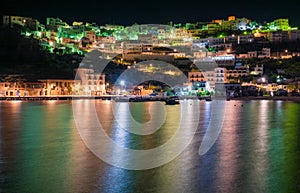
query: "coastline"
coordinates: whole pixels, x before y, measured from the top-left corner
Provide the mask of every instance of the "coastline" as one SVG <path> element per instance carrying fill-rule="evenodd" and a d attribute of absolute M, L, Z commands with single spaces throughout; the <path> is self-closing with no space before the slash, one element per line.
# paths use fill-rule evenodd
<path fill-rule="evenodd" d="M 253 96 L 249 97 L 234 98 L 230 98 L 230 100 L 241 100 L 245 101 L 258 100 L 268 100 L 283 101 L 287 101 L 300 102 L 300 97 L 298 96 L 260 96 L 254 97 L 256 96 Z"/>
<path fill-rule="evenodd" d="M 145 97 L 137 96 L 133 97 L 113 96 L 106 95 L 104 96 L 43 96 L 21 97 L 0 97 L 0 101 L 31 101 L 52 100 L 113 100 L 121 102 L 139 102 L 158 101 L 163 101 L 167 98 L 165 97 L 153 97 L 143 96 Z M 230 98 L 229 100 L 251 101 L 252 100 L 264 100 L 289 101 L 300 102 L 300 97 L 298 96 L 249 96 L 251 97 Z M 190 99 L 194 101 L 195 97 L 180 97 L 180 99 Z M 205 100 L 205 96 L 201 98 L 197 98 L 200 100 Z"/>

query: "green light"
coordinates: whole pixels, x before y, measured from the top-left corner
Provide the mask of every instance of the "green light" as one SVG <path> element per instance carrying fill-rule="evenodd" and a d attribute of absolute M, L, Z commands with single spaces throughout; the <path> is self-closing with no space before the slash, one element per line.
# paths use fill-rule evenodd
<path fill-rule="evenodd" d="M 42 37 L 42 33 L 39 31 L 37 31 L 36 33 L 36 37 L 37 35 L 40 39 Z"/>

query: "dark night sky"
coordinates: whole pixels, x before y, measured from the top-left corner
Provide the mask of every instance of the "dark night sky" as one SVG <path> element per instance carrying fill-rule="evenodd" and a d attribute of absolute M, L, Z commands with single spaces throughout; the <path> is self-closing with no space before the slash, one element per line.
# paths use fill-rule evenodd
<path fill-rule="evenodd" d="M 175 23 L 184 22 L 207 21 L 214 19 L 226 19 L 228 15 L 235 15 L 238 17 L 246 17 L 253 20 L 262 21 L 271 21 L 279 17 L 289 18 L 292 25 L 300 26 L 300 5 L 299 0 L 287 0 L 277 3 L 273 0 L 255 0 L 249 1 L 235 0 L 231 1 L 221 0 L 210 0 L 206 1 L 200 0 L 195 1 L 189 0 L 173 1 L 172 3 L 162 0 L 142 0 L 138 1 L 128 0 L 119 1 L 109 0 L 104 1 L 100 0 L 97 1 L 93 0 L 80 1 L 76 0 L 72 1 L 58 0 L 26 0 L 22 2 L 15 0 L 6 1 L 8 5 L 0 5 L 0 11 L 1 15 L 19 15 L 28 16 L 39 19 L 40 22 L 45 23 L 45 17 L 58 17 L 69 23 L 75 20 L 80 21 L 95 22 L 98 24 L 103 24 L 107 23 L 128 25 L 135 23 L 143 24 L 144 23 L 166 23 L 173 20 Z"/>

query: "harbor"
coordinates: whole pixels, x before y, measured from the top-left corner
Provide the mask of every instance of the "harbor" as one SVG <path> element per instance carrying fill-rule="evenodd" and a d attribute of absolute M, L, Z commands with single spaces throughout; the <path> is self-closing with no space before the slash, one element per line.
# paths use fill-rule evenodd
<path fill-rule="evenodd" d="M 30 101 L 51 100 L 114 100 L 118 102 L 137 102 L 158 101 L 164 101 L 170 97 L 149 96 L 128 96 L 108 95 L 104 95 L 102 96 L 44 96 L 24 97 L 0 97 L 0 101 Z M 180 100 L 189 99 L 205 100 L 211 98 L 208 96 L 181 96 L 177 98 Z"/>

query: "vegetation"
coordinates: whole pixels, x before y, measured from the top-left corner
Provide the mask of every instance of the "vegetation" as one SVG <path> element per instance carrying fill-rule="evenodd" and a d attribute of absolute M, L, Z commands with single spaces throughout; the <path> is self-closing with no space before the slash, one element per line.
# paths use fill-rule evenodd
<path fill-rule="evenodd" d="M 300 77 L 300 57 L 294 57 L 290 59 L 266 59 L 268 58 L 263 59 L 253 58 L 244 60 L 244 64 L 248 65 L 250 69 L 254 69 L 256 65 L 260 66 L 264 65 L 264 76 L 268 78 L 269 82 L 274 83 L 283 81 L 286 79 L 295 79 L 299 77 Z M 249 80 L 250 77 L 248 77 L 244 80 Z"/>
<path fill-rule="evenodd" d="M 82 58 L 82 56 L 75 54 L 69 55 L 71 54 L 62 55 L 56 54 L 52 54 L 45 50 L 43 50 L 38 41 L 32 38 L 27 38 L 20 35 L 13 30 L 6 28 L 0 29 L 0 75 L 4 76 L 8 74 L 20 74 L 24 75 L 24 78 L 28 80 L 35 80 L 43 78 L 72 78 L 74 75 L 74 68 L 77 68 Z"/>

